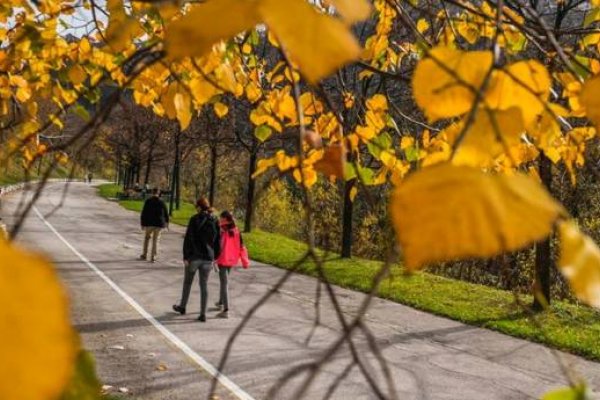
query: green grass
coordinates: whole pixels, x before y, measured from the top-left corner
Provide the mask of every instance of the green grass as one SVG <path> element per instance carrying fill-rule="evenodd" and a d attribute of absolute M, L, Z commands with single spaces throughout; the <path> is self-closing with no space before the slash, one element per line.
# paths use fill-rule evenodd
<path fill-rule="evenodd" d="M 551 309 L 537 315 L 537 319 L 544 326 L 542 331 L 536 328 L 527 313 L 522 312 L 515 302 L 512 293 L 485 286 L 423 273 L 406 276 L 401 266 L 395 266 L 390 277 L 383 282 L 378 293 L 380 297 L 411 306 L 415 308 L 473 325 L 488 328 L 518 337 L 541 343 L 594 360 L 600 361 L 600 312 L 591 308 L 566 302 L 554 302 Z M 304 243 L 276 234 L 257 230 L 243 236 L 251 257 L 255 260 L 288 269 L 306 252 L 307 247 Z M 380 266 L 381 262 L 356 258 L 349 260 L 330 255 L 325 266 L 325 273 L 331 282 L 344 287 L 364 292 L 370 290 L 372 280 Z M 187 203 L 176 215 L 175 223 L 185 225 L 195 209 Z M 316 276 L 316 267 L 311 261 L 299 267 L 298 272 L 312 276 Z M 121 201 L 121 205 L 130 210 L 140 211 L 141 201 Z M 530 296 L 522 296 L 522 300 L 528 304 L 532 300 Z"/>

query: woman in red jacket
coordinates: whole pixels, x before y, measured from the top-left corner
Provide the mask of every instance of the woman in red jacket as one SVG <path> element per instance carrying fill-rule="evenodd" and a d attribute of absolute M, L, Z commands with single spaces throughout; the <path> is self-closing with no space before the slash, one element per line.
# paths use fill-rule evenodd
<path fill-rule="evenodd" d="M 229 211 L 223 211 L 220 215 L 221 241 L 221 253 L 216 261 L 219 269 L 220 285 L 220 300 L 215 305 L 223 310 L 217 317 L 224 318 L 228 318 L 229 305 L 228 282 L 228 276 L 232 268 L 237 266 L 241 263 L 244 268 L 248 268 L 249 264 L 248 254 L 246 249 L 243 244 L 242 236 L 239 230 L 236 226 L 233 216 Z"/>

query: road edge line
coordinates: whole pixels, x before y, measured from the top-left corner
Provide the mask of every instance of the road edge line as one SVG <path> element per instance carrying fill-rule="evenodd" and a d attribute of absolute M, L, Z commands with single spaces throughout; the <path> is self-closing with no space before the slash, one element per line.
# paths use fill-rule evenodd
<path fill-rule="evenodd" d="M 256 400 L 242 389 L 230 379 L 218 371 L 219 370 L 198 354 L 179 338 L 158 321 L 128 294 L 82 254 L 61 235 L 45 218 L 34 205 L 33 210 L 44 224 L 77 256 L 94 272 L 101 278 L 130 305 L 165 337 L 187 356 L 225 387 L 240 400 Z"/>

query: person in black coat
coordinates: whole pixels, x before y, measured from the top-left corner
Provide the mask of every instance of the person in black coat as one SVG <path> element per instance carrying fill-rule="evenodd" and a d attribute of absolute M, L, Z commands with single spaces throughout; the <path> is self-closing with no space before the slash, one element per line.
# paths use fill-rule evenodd
<path fill-rule="evenodd" d="M 206 321 L 206 312 L 208 301 L 208 291 L 207 284 L 210 273 L 214 263 L 220 253 L 220 234 L 218 220 L 206 198 L 200 198 L 195 205 L 198 213 L 191 217 L 186 231 L 183 248 L 184 274 L 184 279 L 181 300 L 178 305 L 173 305 L 173 310 L 183 315 L 186 313 L 186 308 L 194 278 L 196 271 L 199 271 L 199 275 L 201 298 L 201 304 L 200 315 L 198 320 L 202 322 Z"/>
<path fill-rule="evenodd" d="M 161 231 L 166 228 L 168 228 L 169 220 L 169 214 L 166 205 L 160 198 L 160 191 L 156 188 L 152 190 L 152 196 L 145 201 L 141 216 L 141 226 L 145 233 L 144 240 L 143 253 L 140 257 L 140 259 L 147 260 L 149 240 L 152 239 L 152 245 L 150 261 L 155 263 L 158 252 L 158 247 Z"/>

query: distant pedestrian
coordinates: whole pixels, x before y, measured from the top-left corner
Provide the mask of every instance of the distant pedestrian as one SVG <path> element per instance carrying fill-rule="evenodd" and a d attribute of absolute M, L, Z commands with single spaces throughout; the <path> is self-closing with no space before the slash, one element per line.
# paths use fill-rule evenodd
<path fill-rule="evenodd" d="M 202 322 L 206 322 L 206 313 L 208 298 L 208 279 L 215 260 L 218 258 L 220 251 L 220 239 L 218 221 L 214 214 L 209 202 L 206 198 L 201 198 L 196 203 L 197 214 L 191 217 L 186 231 L 183 248 L 184 274 L 183 288 L 180 303 L 172 306 L 174 310 L 182 315 L 186 313 L 186 308 L 196 271 L 199 271 L 199 281 L 201 296 L 201 304 L 200 313 L 198 320 Z"/>
<path fill-rule="evenodd" d="M 150 261 L 154 263 L 156 260 L 158 252 L 158 247 L 161 231 L 166 228 L 168 228 L 169 220 L 169 214 L 166 205 L 160 198 L 160 191 L 157 189 L 153 189 L 151 197 L 145 201 L 141 215 L 141 226 L 144 231 L 144 239 L 143 252 L 139 259 L 147 260 L 149 243 L 150 239 L 152 239 L 152 246 L 151 250 Z"/>
<path fill-rule="evenodd" d="M 92 182 L 92 180 L 93 176 L 91 172 L 89 173 L 88 174 L 88 183 L 91 184 Z"/>
<path fill-rule="evenodd" d="M 243 239 L 241 234 L 236 225 L 233 215 L 228 211 L 223 211 L 220 215 L 221 251 L 217 261 L 219 271 L 220 285 L 220 296 L 219 300 L 215 305 L 223 310 L 217 316 L 221 318 L 228 318 L 229 306 L 228 277 L 233 267 L 241 265 L 245 268 L 249 267 L 248 253 L 243 244 Z"/>

